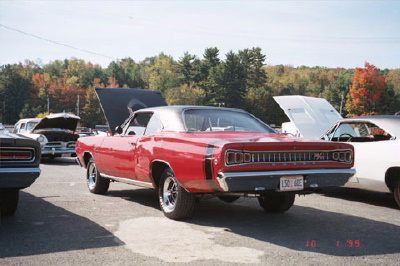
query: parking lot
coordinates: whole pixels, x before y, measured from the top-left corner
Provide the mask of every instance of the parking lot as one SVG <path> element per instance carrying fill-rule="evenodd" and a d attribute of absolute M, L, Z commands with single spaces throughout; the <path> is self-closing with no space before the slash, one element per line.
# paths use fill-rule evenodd
<path fill-rule="evenodd" d="M 0 265 L 168 265 L 172 263 L 178 265 L 364 265 L 397 265 L 400 258 L 400 213 L 392 197 L 378 193 L 345 189 L 334 189 L 311 195 L 296 197 L 295 205 L 285 214 L 266 214 L 255 199 L 244 198 L 230 204 L 214 199 L 201 201 L 193 217 L 187 220 L 178 222 L 165 218 L 159 208 L 156 191 L 118 183 L 111 183 L 109 192 L 105 196 L 90 194 L 86 186 L 85 169 L 79 167 L 72 158 L 61 158 L 53 160 L 46 160 L 41 164 L 42 174 L 32 186 L 20 192 L 20 203 L 15 216 L 2 218 L 0 229 Z"/>

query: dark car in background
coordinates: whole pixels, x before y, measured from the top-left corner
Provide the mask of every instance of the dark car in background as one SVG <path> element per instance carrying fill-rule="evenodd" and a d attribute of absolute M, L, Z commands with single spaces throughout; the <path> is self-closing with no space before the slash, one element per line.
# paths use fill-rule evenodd
<path fill-rule="evenodd" d="M 40 175 L 40 167 L 41 149 L 38 141 L 11 133 L 0 124 L 0 208 L 1 216 L 9 216 L 14 214 L 17 208 L 19 197 L 19 190 L 30 186 Z"/>

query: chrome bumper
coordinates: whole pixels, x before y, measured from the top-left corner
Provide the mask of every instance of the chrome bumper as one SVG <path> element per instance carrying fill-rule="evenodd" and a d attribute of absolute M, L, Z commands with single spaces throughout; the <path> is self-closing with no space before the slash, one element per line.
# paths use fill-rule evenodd
<path fill-rule="evenodd" d="M 51 149 L 42 149 L 41 154 L 44 155 L 51 155 L 66 154 L 71 153 L 71 154 L 76 152 L 75 149 L 59 149 L 53 148 Z"/>
<path fill-rule="evenodd" d="M 257 172 L 243 172 L 219 173 L 217 181 L 224 192 L 254 192 L 261 193 L 264 191 L 271 191 L 279 192 L 280 180 L 281 177 L 286 177 L 302 175 L 304 178 L 304 189 L 299 191 L 294 191 L 297 193 L 301 193 L 305 191 L 315 190 L 319 188 L 342 186 L 356 173 L 355 169 L 314 169 L 310 170 L 267 171 Z"/>

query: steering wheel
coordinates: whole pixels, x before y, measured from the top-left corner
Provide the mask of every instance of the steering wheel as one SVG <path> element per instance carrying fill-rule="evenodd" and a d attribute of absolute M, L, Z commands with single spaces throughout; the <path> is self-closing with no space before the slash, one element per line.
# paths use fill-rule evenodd
<path fill-rule="evenodd" d="M 352 134 L 346 133 L 342 133 L 344 134 L 340 134 L 337 140 L 338 141 L 339 141 L 341 137 L 347 136 L 350 138 L 345 142 L 350 142 L 350 140 L 355 136 L 350 135 Z"/>

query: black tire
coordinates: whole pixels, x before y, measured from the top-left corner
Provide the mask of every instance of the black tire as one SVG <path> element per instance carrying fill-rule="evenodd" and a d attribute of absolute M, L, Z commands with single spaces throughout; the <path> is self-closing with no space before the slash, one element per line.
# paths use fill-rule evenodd
<path fill-rule="evenodd" d="M 90 192 L 96 194 L 104 194 L 108 191 L 110 180 L 102 177 L 101 176 L 99 172 L 93 159 L 94 158 L 91 158 L 87 166 L 87 175 L 86 177 L 87 181 L 87 185 L 89 189 Z"/>
<path fill-rule="evenodd" d="M 241 197 L 239 196 L 218 196 L 219 199 L 227 203 L 232 203 Z"/>
<path fill-rule="evenodd" d="M 4 189 L 0 191 L 0 208 L 1 216 L 10 216 L 14 215 L 17 209 L 19 198 L 19 189 L 11 188 L 9 189 Z"/>
<path fill-rule="evenodd" d="M 393 191 L 394 197 L 396 202 L 399 208 L 400 206 L 400 180 L 396 180 L 398 181 L 395 181 Z"/>
<path fill-rule="evenodd" d="M 295 194 L 275 194 L 273 195 L 267 195 L 259 196 L 258 199 L 260 206 L 267 212 L 272 212 L 277 213 L 284 212 L 288 210 L 293 206 L 295 199 Z"/>
<path fill-rule="evenodd" d="M 181 187 L 177 181 L 172 169 L 168 168 L 163 173 L 160 180 L 159 189 L 159 201 L 161 209 L 166 217 L 174 220 L 178 220 L 186 218 L 192 215 L 195 207 L 195 195 L 186 191 L 185 189 Z"/>

